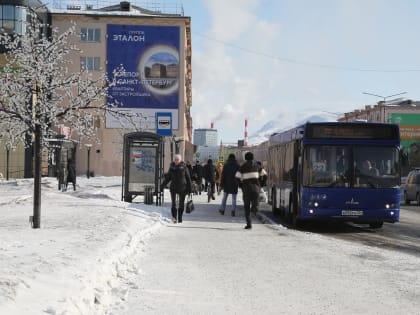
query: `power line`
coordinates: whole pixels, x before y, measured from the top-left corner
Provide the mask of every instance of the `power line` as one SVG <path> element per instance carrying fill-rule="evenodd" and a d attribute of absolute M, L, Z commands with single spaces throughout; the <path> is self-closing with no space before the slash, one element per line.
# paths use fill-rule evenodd
<path fill-rule="evenodd" d="M 385 69 L 369 69 L 353 67 L 341 66 L 325 64 L 314 63 L 302 61 L 300 60 L 281 57 L 255 50 L 247 48 L 242 47 L 238 45 L 217 39 L 211 37 L 200 33 L 192 32 L 193 34 L 224 45 L 229 46 L 248 53 L 261 56 L 283 62 L 297 65 L 313 67 L 322 68 L 332 70 L 348 71 L 357 72 L 367 72 L 390 73 L 397 73 L 416 72 L 420 72 L 420 69 L 399 69 L 395 70 Z"/>

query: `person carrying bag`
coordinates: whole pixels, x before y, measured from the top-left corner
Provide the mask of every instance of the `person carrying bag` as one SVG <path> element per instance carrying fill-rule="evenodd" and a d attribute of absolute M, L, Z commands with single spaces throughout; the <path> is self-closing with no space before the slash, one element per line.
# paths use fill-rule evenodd
<path fill-rule="evenodd" d="M 193 212 L 194 208 L 195 208 L 192 197 L 192 194 L 189 194 L 188 196 L 188 200 L 187 200 L 185 212 L 188 214 L 192 212 Z"/>

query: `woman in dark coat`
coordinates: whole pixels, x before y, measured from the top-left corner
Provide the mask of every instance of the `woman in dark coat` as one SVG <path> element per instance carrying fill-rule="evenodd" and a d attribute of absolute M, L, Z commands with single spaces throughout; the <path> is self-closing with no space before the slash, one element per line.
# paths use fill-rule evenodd
<path fill-rule="evenodd" d="M 232 196 L 232 209 L 231 214 L 235 217 L 237 195 L 238 191 L 238 182 L 235 177 L 235 175 L 239 167 L 234 154 L 230 154 L 226 163 L 223 167 L 221 181 L 221 188 L 223 191 L 223 196 L 220 210 L 219 211 L 223 216 L 224 214 L 228 195 L 231 194 Z"/>
<path fill-rule="evenodd" d="M 68 159 L 67 168 L 67 174 L 66 185 L 66 189 L 67 191 L 67 187 L 70 182 L 72 183 L 74 191 L 76 190 L 76 173 L 75 166 L 71 158 Z"/>
<path fill-rule="evenodd" d="M 161 186 L 161 191 L 170 181 L 171 205 L 171 209 L 172 219 L 174 223 L 182 223 L 182 220 L 184 209 L 185 196 L 191 193 L 191 181 L 190 176 L 187 165 L 181 160 L 181 155 L 178 154 L 174 156 L 174 161 L 170 165 L 169 170 Z M 176 197 L 178 194 L 179 200 L 178 209 L 176 206 Z"/>

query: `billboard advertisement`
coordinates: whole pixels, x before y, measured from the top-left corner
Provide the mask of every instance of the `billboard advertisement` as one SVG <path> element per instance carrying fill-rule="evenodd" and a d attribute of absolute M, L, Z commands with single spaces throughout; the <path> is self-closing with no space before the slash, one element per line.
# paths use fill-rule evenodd
<path fill-rule="evenodd" d="M 139 148 L 131 147 L 130 150 L 129 179 L 130 179 L 129 186 L 129 191 L 144 191 L 144 186 L 149 185 L 154 186 L 155 184 L 156 161 L 157 149 L 156 147 L 143 147 Z"/>
<path fill-rule="evenodd" d="M 400 146 L 403 156 L 408 162 L 408 166 L 407 170 L 416 167 L 420 167 L 420 114 L 408 113 L 390 113 L 390 122 L 398 124 L 400 127 L 400 137 L 401 141 Z"/>
<path fill-rule="evenodd" d="M 178 129 L 178 116 L 180 88 L 180 59 L 179 55 L 180 39 L 180 30 L 178 26 L 127 25 L 107 24 L 107 73 L 111 80 L 113 71 L 123 65 L 124 73 L 117 78 L 116 85 L 109 88 L 109 96 L 118 103 L 121 111 L 128 111 L 136 116 L 136 126 L 145 129 L 155 129 L 155 118 L 157 112 L 171 112 L 173 121 L 172 128 Z M 121 128 L 120 122 L 111 118 L 108 114 L 106 128 Z"/>

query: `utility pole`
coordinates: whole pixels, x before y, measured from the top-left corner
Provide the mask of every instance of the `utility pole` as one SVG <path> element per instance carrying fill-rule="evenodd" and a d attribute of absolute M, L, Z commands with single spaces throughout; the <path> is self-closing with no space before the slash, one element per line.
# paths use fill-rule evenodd
<path fill-rule="evenodd" d="M 41 206 L 41 147 L 42 129 L 40 123 L 37 122 L 37 108 L 36 108 L 38 100 L 37 97 L 37 83 L 35 82 L 33 87 L 32 94 L 32 110 L 34 114 L 35 131 L 34 132 L 34 175 L 34 195 L 33 216 L 31 222 L 33 228 L 40 228 Z"/>
<path fill-rule="evenodd" d="M 93 144 L 85 144 L 85 145 L 87 149 L 87 177 L 89 180 L 90 176 L 90 153 L 92 145 Z"/>

